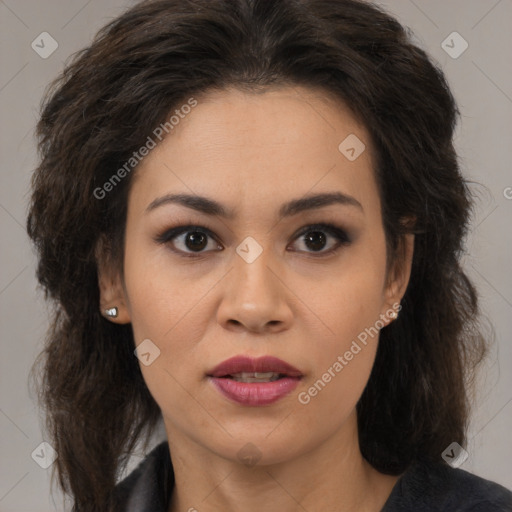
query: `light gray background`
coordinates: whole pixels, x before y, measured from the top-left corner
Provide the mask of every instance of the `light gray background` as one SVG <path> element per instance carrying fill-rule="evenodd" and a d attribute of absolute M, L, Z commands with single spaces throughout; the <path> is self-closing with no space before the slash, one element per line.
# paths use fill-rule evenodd
<path fill-rule="evenodd" d="M 388 0 L 381 3 L 413 30 L 417 42 L 435 58 L 446 73 L 462 112 L 462 122 L 457 131 L 457 144 L 466 176 L 482 185 L 473 186 L 479 200 L 464 264 L 479 289 L 483 308 L 495 329 L 496 341 L 478 387 L 478 395 L 467 447 L 469 457 L 462 468 L 512 488 L 512 345 L 511 341 L 512 323 L 511 229 L 512 207 L 512 75 L 510 65 L 512 45 L 512 0 Z M 0 512 L 63 510 L 62 496 L 57 492 L 50 498 L 50 469 L 43 470 L 31 459 L 31 453 L 43 440 L 38 409 L 27 385 L 28 372 L 41 347 L 47 323 L 46 309 L 40 293 L 36 294 L 35 261 L 24 228 L 27 208 L 29 180 L 37 161 L 33 136 L 40 100 L 45 87 L 58 73 L 69 56 L 89 43 L 99 28 L 134 3 L 121 0 L 0 0 L 0 52 L 1 165 L 0 216 L 1 236 L 0 303 L 1 350 L 0 357 Z M 468 49 L 455 60 L 446 53 L 440 44 L 455 30 L 469 43 Z M 45 30 L 58 42 L 58 49 L 46 59 L 41 58 L 30 45 Z M 459 42 L 447 43 L 460 49 Z"/>

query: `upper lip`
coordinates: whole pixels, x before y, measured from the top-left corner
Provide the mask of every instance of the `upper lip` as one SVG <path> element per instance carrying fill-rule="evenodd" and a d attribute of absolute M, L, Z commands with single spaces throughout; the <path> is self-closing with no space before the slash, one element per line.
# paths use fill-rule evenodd
<path fill-rule="evenodd" d="M 282 360 L 272 356 L 264 356 L 257 358 L 253 358 L 246 356 L 236 356 L 222 362 L 207 374 L 213 377 L 222 377 L 244 372 L 249 373 L 260 373 L 271 372 L 283 374 L 292 377 L 301 377 L 302 373 L 296 368 Z"/>

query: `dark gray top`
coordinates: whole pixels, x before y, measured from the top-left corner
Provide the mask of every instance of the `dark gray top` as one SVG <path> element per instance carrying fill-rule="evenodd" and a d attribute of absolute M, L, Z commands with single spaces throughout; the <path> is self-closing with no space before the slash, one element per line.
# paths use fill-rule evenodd
<path fill-rule="evenodd" d="M 381 512 L 512 512 L 512 492 L 498 484 L 481 478 L 461 469 L 455 469 L 443 463 L 424 462 L 412 464 L 397 482 Z M 174 483 L 174 476 L 167 442 L 162 442 L 151 451 L 146 457 L 116 488 L 120 501 L 119 512 L 167 512 L 171 493 Z"/>

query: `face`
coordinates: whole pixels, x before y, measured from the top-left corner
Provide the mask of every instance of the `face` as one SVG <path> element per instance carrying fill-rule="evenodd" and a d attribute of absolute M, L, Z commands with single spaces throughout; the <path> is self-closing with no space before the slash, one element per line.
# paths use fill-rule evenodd
<path fill-rule="evenodd" d="M 136 345 L 142 344 L 141 371 L 150 391 L 161 409 L 168 435 L 227 459 L 237 460 L 246 442 L 256 446 L 263 463 L 278 463 L 312 450 L 328 439 L 354 430 L 356 405 L 370 376 L 378 341 L 378 329 L 388 323 L 405 290 L 409 275 L 411 253 L 389 280 L 386 274 L 386 247 L 379 194 L 374 175 L 372 149 L 368 133 L 342 104 L 318 91 L 293 86 L 254 94 L 231 90 L 206 94 L 155 149 L 144 158 L 134 177 L 128 201 L 123 278 L 101 275 L 102 303 L 120 307 L 119 323 L 131 322 Z M 211 377 L 216 366 L 235 356 L 274 356 L 297 369 L 301 376 L 280 377 L 281 384 L 255 382 L 232 384 L 237 379 Z M 188 206 L 170 196 L 177 195 L 206 197 L 209 202 L 189 198 Z M 227 379 L 238 400 L 220 390 Z"/>

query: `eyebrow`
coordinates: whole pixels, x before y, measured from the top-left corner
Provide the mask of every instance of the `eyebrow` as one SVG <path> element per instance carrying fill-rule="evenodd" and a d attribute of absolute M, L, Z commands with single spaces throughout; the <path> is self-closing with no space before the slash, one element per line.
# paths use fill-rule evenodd
<path fill-rule="evenodd" d="M 278 215 L 280 219 L 298 214 L 305 211 L 317 209 L 335 204 L 355 207 L 362 212 L 364 211 L 360 202 L 353 197 L 339 192 L 333 192 L 331 193 L 322 193 L 292 200 L 282 205 L 279 210 Z M 146 209 L 147 213 L 161 206 L 169 204 L 178 204 L 210 216 L 219 216 L 228 219 L 233 219 L 235 215 L 234 211 L 227 209 L 221 204 L 209 198 L 203 196 L 186 194 L 167 194 L 152 201 Z"/>

